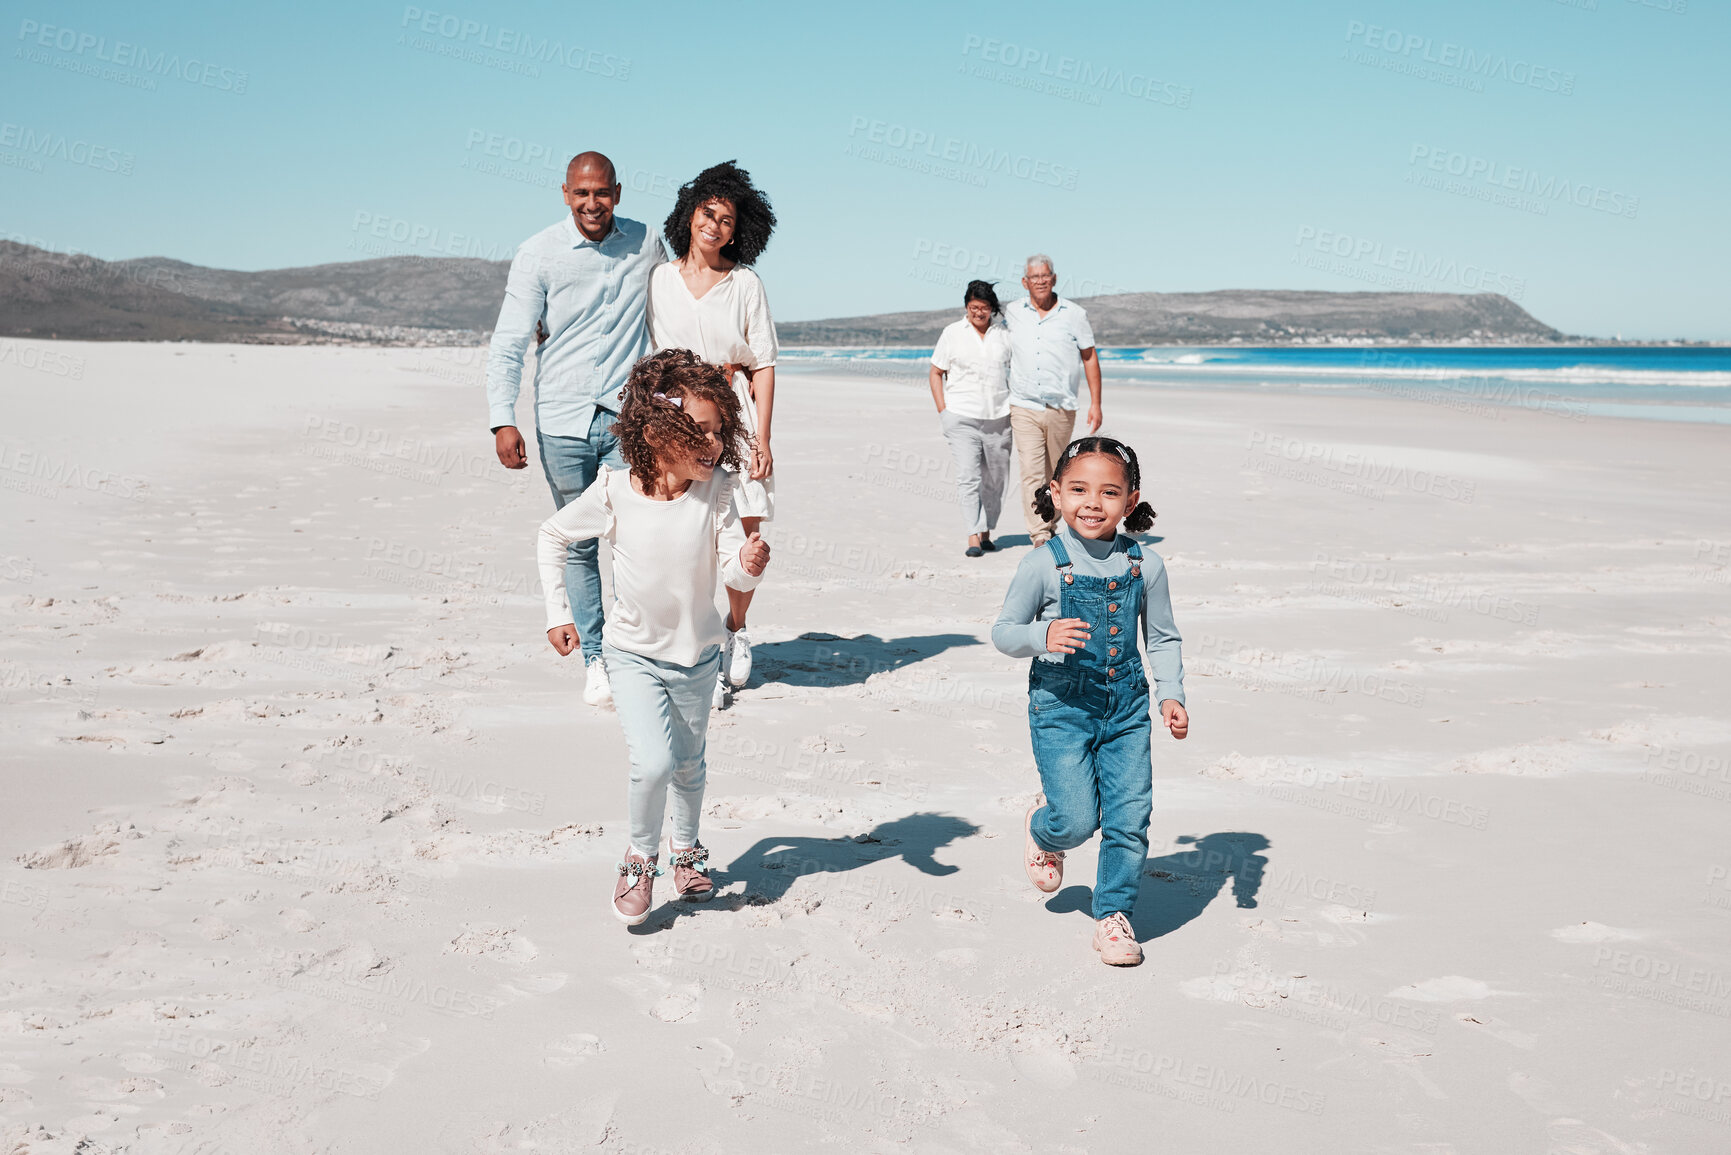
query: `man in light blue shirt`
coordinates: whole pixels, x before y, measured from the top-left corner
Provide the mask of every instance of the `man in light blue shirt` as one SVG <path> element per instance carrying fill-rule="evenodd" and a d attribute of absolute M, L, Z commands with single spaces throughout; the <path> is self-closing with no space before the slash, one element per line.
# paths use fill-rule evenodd
<path fill-rule="evenodd" d="M 1023 513 L 1034 547 L 1051 538 L 1058 523 L 1043 520 L 1033 508 L 1034 495 L 1051 480 L 1052 471 L 1074 430 L 1080 383 L 1086 378 L 1092 400 L 1087 415 L 1089 435 L 1096 433 L 1102 421 L 1100 368 L 1093 335 L 1084 308 L 1056 295 L 1056 276 L 1050 257 L 1039 253 L 1027 259 L 1022 284 L 1030 296 L 1010 303 L 1004 312 L 1011 348 L 1009 387 L 1011 428 L 1019 462 Z"/>
<path fill-rule="evenodd" d="M 489 412 L 499 460 L 508 469 L 526 468 L 526 452 L 515 414 L 526 353 L 543 330 L 534 377 L 534 408 L 540 460 L 557 508 L 563 508 L 595 480 L 600 465 L 625 466 L 610 427 L 616 418 L 624 383 L 634 363 L 652 350 L 646 321 L 650 273 L 667 255 L 658 229 L 613 215 L 621 193 L 613 162 L 598 152 L 583 152 L 571 160 L 561 192 L 571 214 L 525 241 L 514 257 L 488 357 L 486 378 Z M 564 578 L 587 673 L 585 700 L 599 706 L 612 698 L 600 652 L 604 622 L 597 541 L 591 540 L 569 546 Z"/>

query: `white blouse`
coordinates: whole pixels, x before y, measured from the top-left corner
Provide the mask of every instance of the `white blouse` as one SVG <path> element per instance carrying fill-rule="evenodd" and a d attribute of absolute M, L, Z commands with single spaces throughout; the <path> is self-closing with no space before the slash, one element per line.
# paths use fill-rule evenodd
<path fill-rule="evenodd" d="M 706 647 L 725 643 L 726 629 L 714 601 L 718 582 L 738 590 L 754 589 L 761 579 L 748 574 L 738 557 L 746 539 L 732 505 L 732 484 L 726 473 L 718 469 L 708 481 L 692 483 L 682 495 L 669 501 L 652 500 L 633 489 L 628 471 L 602 466 L 596 481 L 541 526 L 537 546 L 538 569 L 545 596 L 548 629 L 573 622 L 563 575 L 569 543 L 604 537 L 611 545 L 615 601 L 606 618 L 607 644 L 631 653 L 684 666 L 695 666 Z"/>
<path fill-rule="evenodd" d="M 670 348 L 687 348 L 708 362 L 719 365 L 736 364 L 744 366 L 746 373 L 775 365 L 779 348 L 764 286 L 754 270 L 738 264 L 700 298 L 693 298 L 675 262 L 658 265 L 651 276 L 648 315 L 650 333 L 655 352 Z M 735 381 L 735 390 L 741 397 L 748 434 L 756 435 L 755 407 L 743 382 Z"/>
<path fill-rule="evenodd" d="M 965 317 L 944 328 L 932 353 L 931 364 L 947 374 L 944 387 L 945 405 L 959 417 L 993 420 L 1007 417 L 1009 410 L 1009 388 L 1010 344 L 1007 331 L 1002 324 L 991 324 L 983 335 Z"/>

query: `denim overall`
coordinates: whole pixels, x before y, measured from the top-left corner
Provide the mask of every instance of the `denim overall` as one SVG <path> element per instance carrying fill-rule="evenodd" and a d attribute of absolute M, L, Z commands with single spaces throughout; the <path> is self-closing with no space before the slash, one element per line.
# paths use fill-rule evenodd
<path fill-rule="evenodd" d="M 1128 571 L 1112 579 L 1075 574 L 1063 543 L 1056 537 L 1046 543 L 1059 570 L 1060 617 L 1085 620 L 1091 636 L 1085 646 L 1058 663 L 1034 658 L 1029 674 L 1029 716 L 1032 745 L 1047 802 L 1033 814 L 1030 830 L 1034 842 L 1047 851 L 1067 851 L 1085 843 L 1097 829 L 1102 835 L 1092 906 L 1095 919 L 1133 910 L 1147 853 L 1152 794 L 1150 693 L 1136 637 L 1143 601 L 1140 545 L 1130 544 Z"/>

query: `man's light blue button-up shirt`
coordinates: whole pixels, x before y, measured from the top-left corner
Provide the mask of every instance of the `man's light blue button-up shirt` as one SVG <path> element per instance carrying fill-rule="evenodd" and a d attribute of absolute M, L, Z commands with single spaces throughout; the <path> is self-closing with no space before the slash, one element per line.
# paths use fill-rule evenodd
<path fill-rule="evenodd" d="M 660 233 L 639 222 L 615 216 L 611 233 L 599 243 L 585 238 L 569 215 L 533 236 L 516 251 L 508 276 L 505 297 L 491 342 L 486 373 L 490 426 L 514 425 L 525 355 L 534 345 L 537 321 L 543 322 L 549 337 L 539 348 L 534 381 L 536 427 L 544 434 L 587 438 L 596 407 L 618 412 L 620 391 L 633 364 L 652 350 L 646 322 L 650 273 L 667 258 Z"/>
<path fill-rule="evenodd" d="M 1042 318 L 1026 298 L 1013 301 L 1003 309 L 1011 343 L 1010 405 L 1030 409 L 1054 408 L 1076 410 L 1083 376 L 1081 353 L 1096 344 L 1084 308 L 1060 296 L 1053 308 Z"/>

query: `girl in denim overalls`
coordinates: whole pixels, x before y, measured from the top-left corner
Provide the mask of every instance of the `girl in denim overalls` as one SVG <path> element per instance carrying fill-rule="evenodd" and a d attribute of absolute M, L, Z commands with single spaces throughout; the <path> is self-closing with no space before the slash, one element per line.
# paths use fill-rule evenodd
<path fill-rule="evenodd" d="M 1049 894 L 1061 885 L 1065 852 L 1086 842 L 1097 829 L 1102 835 L 1092 913 L 1097 923 L 1092 944 L 1108 965 L 1139 964 L 1143 955 L 1130 922 L 1146 855 L 1152 796 L 1150 690 L 1136 638 L 1140 623 L 1163 724 L 1177 740 L 1188 735 L 1180 649 L 1162 560 L 1117 529 L 1138 533 L 1150 528 L 1155 514 L 1141 499 L 1139 466 L 1133 449 L 1109 437 L 1086 437 L 1072 442 L 1059 459 L 1055 476 L 1034 502 L 1042 518 L 1062 517 L 1059 533 L 1022 560 L 992 634 L 997 649 L 1013 657 L 1030 657 L 1029 729 L 1044 792 L 1026 816 L 1025 869 L 1034 886 Z"/>

